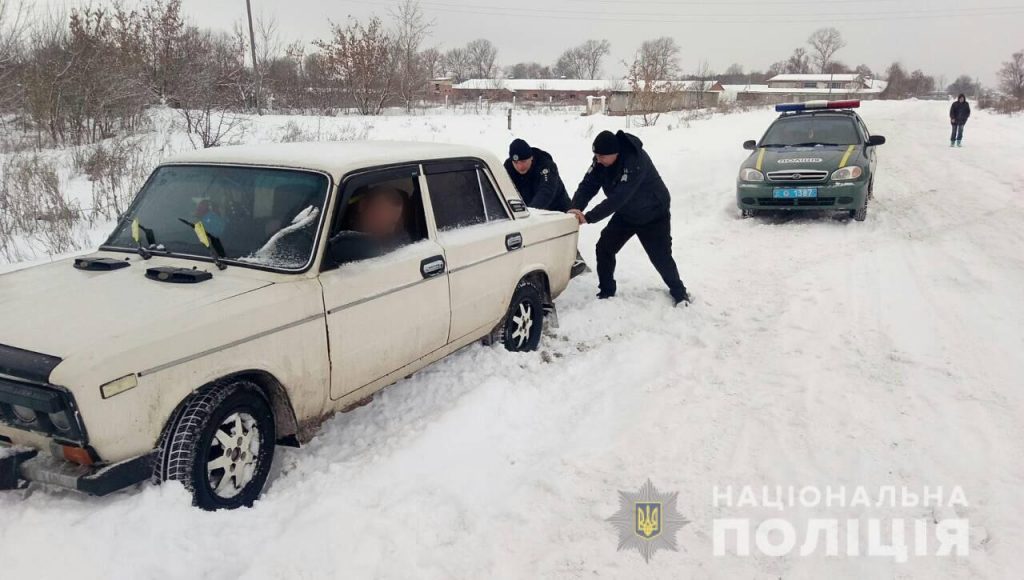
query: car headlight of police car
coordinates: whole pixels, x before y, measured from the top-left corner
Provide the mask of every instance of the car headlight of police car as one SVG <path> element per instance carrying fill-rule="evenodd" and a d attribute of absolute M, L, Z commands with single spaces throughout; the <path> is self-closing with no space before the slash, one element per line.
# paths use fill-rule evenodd
<path fill-rule="evenodd" d="M 742 168 L 740 172 L 739 179 L 742 181 L 755 182 L 759 182 L 764 181 L 764 176 L 762 172 L 752 168 Z"/>
<path fill-rule="evenodd" d="M 858 179 L 863 175 L 863 169 L 859 166 L 847 166 L 849 167 L 844 167 L 833 172 L 831 178 L 834 181 L 848 181 Z"/>

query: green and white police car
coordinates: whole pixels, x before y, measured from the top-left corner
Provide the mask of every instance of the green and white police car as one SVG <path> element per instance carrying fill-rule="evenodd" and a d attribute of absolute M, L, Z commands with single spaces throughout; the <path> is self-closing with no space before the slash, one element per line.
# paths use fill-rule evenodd
<path fill-rule="evenodd" d="M 805 103 L 776 105 L 776 110 L 782 113 L 771 125 L 758 143 L 752 140 L 744 143 L 744 148 L 753 151 L 742 165 L 737 180 L 737 204 L 744 218 L 767 211 L 800 211 L 813 210 L 845 213 L 857 221 L 866 219 L 868 201 L 872 198 L 876 164 L 876 147 L 885 143 L 885 137 L 871 134 L 862 119 L 853 109 L 859 107 L 860 101 L 814 101 Z"/>

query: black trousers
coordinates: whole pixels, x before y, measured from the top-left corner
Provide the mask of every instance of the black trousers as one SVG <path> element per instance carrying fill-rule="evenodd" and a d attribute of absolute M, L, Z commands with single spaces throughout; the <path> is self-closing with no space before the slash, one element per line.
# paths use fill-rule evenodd
<path fill-rule="evenodd" d="M 634 235 L 638 237 L 651 262 L 661 276 L 674 298 L 681 299 L 685 292 L 685 287 L 680 278 L 676 264 L 672 256 L 671 241 L 671 224 L 670 214 L 666 212 L 664 216 L 649 223 L 640 225 L 632 224 L 613 216 L 608 224 L 602 231 L 596 246 L 597 268 L 600 291 L 607 294 L 613 294 L 617 291 L 614 276 L 616 264 L 616 255 Z"/>

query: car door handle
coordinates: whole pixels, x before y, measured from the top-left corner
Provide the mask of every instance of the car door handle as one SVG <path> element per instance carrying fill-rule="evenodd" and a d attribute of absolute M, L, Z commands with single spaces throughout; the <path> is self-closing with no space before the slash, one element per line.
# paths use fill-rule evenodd
<path fill-rule="evenodd" d="M 523 238 L 522 234 L 517 232 L 517 233 L 508 234 L 505 239 L 505 243 L 507 251 L 512 251 L 517 250 L 523 247 Z"/>
<path fill-rule="evenodd" d="M 444 273 L 446 268 L 446 263 L 443 256 L 435 256 L 423 260 L 421 263 L 420 270 L 423 278 L 431 278 Z"/>

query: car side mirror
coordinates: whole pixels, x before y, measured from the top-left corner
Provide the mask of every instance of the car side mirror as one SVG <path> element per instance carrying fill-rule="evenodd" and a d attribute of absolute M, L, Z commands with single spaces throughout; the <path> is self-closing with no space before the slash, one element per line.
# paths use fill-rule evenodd
<path fill-rule="evenodd" d="M 333 266 L 339 266 L 348 263 L 360 261 L 376 257 L 381 254 L 379 244 L 368 235 L 361 232 L 346 230 L 338 233 L 329 239 L 326 254 L 327 259 Z"/>
<path fill-rule="evenodd" d="M 754 150 L 757 148 L 756 141 L 754 140 L 748 140 L 743 143 L 743 148 L 746 150 Z"/>
<path fill-rule="evenodd" d="M 867 146 L 875 146 L 882 145 L 886 143 L 886 137 L 879 135 L 871 135 L 867 143 Z"/>

